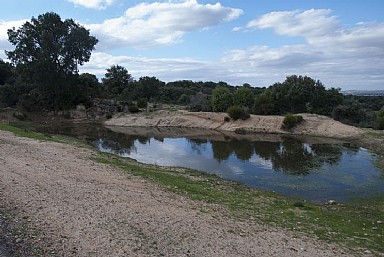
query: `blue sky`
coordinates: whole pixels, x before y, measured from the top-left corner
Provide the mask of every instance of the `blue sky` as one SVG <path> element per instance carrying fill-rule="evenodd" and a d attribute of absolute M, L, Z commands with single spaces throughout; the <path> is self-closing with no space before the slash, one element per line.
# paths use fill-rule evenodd
<path fill-rule="evenodd" d="M 339 87 L 344 90 L 359 89 L 384 89 L 384 0 L 347 0 L 227 0 L 217 1 L 199 0 L 149 1 L 127 0 L 2 0 L 2 7 L 0 11 L 0 58 L 7 59 L 3 50 L 11 50 L 12 46 L 8 43 L 6 30 L 14 26 L 18 27 L 33 16 L 53 11 L 59 14 L 63 19 L 72 18 L 92 32 L 99 40 L 90 62 L 83 66 L 80 71 L 96 74 L 99 78 L 103 77 L 107 68 L 114 64 L 123 65 L 137 79 L 142 76 L 154 76 L 166 82 L 182 79 L 197 81 L 224 81 L 234 85 L 250 84 L 254 86 L 268 86 L 276 82 L 281 82 L 289 75 L 306 75 L 321 81 L 328 87 Z"/>

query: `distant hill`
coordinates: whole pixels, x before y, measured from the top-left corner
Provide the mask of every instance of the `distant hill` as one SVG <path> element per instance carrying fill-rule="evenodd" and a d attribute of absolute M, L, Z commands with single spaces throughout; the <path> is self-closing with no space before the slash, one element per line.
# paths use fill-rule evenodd
<path fill-rule="evenodd" d="M 344 90 L 346 91 L 341 91 L 342 94 L 347 95 L 365 96 L 384 96 L 384 90 Z"/>

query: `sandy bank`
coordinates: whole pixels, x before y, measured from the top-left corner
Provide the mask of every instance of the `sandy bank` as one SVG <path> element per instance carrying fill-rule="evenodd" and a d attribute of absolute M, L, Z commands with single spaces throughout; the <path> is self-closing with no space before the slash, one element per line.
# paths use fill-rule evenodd
<path fill-rule="evenodd" d="M 280 116 L 263 116 L 251 115 L 250 119 L 225 122 L 224 117 L 228 116 L 224 113 L 198 112 L 176 111 L 172 112 L 168 111 L 158 111 L 158 112 L 139 114 L 119 114 L 104 123 L 108 126 L 139 127 L 167 127 L 190 128 L 197 128 L 221 131 L 227 131 L 244 133 L 261 133 L 284 134 L 303 135 L 325 137 L 337 138 L 341 139 L 358 138 L 364 133 L 361 129 L 343 124 L 330 118 L 323 116 L 311 114 L 302 114 L 304 118 L 304 122 L 291 131 L 286 131 L 280 128 L 284 117 Z"/>

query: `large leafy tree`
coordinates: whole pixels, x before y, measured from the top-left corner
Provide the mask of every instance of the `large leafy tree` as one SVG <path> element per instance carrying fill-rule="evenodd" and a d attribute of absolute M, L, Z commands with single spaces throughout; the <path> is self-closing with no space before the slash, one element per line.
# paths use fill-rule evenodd
<path fill-rule="evenodd" d="M 16 65 L 18 72 L 22 74 L 24 80 L 34 85 L 38 90 L 40 103 L 45 107 L 58 108 L 70 107 L 68 105 L 75 104 L 71 101 L 76 98 L 76 76 L 78 73 L 78 67 L 89 61 L 91 53 L 98 41 L 96 38 L 90 35 L 89 31 L 71 19 L 61 20 L 60 16 L 56 13 L 48 12 L 35 18 L 33 17 L 30 22 L 26 22 L 18 29 L 13 28 L 8 30 L 8 34 L 9 42 L 16 47 L 14 51 L 6 51 L 8 58 Z"/>
<path fill-rule="evenodd" d="M 212 92 L 212 100 L 211 98 L 212 110 L 215 112 L 226 112 L 229 107 L 232 106 L 233 102 L 233 97 L 231 92 L 227 88 L 221 87 L 217 87 L 219 88 L 215 88 Z"/>
<path fill-rule="evenodd" d="M 236 91 L 234 91 L 233 96 L 234 104 L 242 107 L 246 107 L 250 110 L 253 106 L 254 102 L 254 95 L 252 89 L 249 87 L 244 87 L 244 86 L 236 89 Z"/>
<path fill-rule="evenodd" d="M 149 101 L 150 100 L 154 100 L 159 98 L 159 95 L 160 89 L 164 87 L 165 83 L 161 81 L 155 77 L 151 77 L 145 76 L 147 77 L 141 77 L 138 82 L 136 90 L 136 96 L 139 98 L 145 98 Z"/>
<path fill-rule="evenodd" d="M 129 85 L 133 82 L 133 78 L 132 76 L 125 67 L 118 65 L 113 65 L 109 68 L 108 68 L 104 78 L 102 80 L 103 83 L 105 88 L 109 93 L 110 95 L 115 96 L 115 97 L 120 95 L 123 91 L 127 89 Z"/>

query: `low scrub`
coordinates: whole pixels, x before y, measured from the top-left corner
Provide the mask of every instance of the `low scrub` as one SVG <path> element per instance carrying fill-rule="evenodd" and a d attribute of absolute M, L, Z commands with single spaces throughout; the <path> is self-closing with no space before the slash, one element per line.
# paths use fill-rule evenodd
<path fill-rule="evenodd" d="M 244 108 L 237 105 L 235 105 L 230 107 L 229 107 L 227 111 L 228 115 L 234 120 L 236 120 L 240 119 L 245 120 L 249 118 L 250 116 L 244 109 Z"/>
<path fill-rule="evenodd" d="M 283 129 L 291 129 L 295 127 L 299 124 L 304 120 L 302 116 L 300 115 L 295 115 L 289 114 L 284 117 L 284 118 L 282 126 Z"/>
<path fill-rule="evenodd" d="M 136 105 L 132 105 L 128 107 L 129 112 L 134 113 L 138 113 L 140 111 L 138 107 Z"/>

